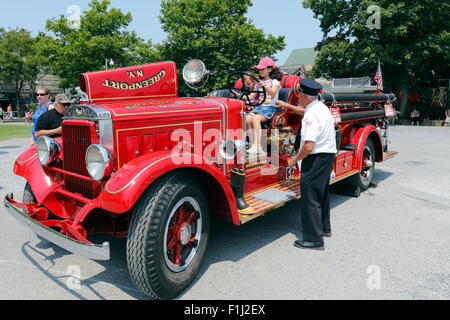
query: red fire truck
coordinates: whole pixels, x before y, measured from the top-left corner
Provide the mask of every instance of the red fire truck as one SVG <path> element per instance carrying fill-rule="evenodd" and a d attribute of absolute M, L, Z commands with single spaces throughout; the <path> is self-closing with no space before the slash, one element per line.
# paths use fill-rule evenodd
<path fill-rule="evenodd" d="M 62 123 L 62 138 L 41 137 L 36 144 L 19 156 L 14 165 L 14 173 L 26 179 L 22 203 L 16 201 L 11 193 L 5 197 L 4 204 L 9 213 L 41 237 L 69 251 L 92 259 L 107 260 L 110 256 L 109 242 L 96 244 L 89 241 L 90 234 L 105 233 L 127 238 L 126 252 L 129 271 L 135 286 L 152 297 L 166 299 L 176 297 L 191 283 L 199 270 L 208 243 L 210 217 L 215 216 L 237 225 L 243 224 L 300 197 L 300 171 L 288 167 L 287 161 L 295 154 L 301 116 L 285 109 L 278 110 L 268 125 L 264 139 L 268 153 L 250 157 L 246 155 L 245 98 L 252 90 L 242 85 L 244 73 L 238 72 L 229 76 L 229 89 L 212 91 L 208 96 L 179 97 L 176 63 L 170 61 L 82 74 L 79 78 L 79 101 L 68 110 Z M 341 94 L 321 93 L 321 98 L 331 109 L 336 119 L 338 151 L 329 184 L 344 183 L 356 192 L 369 188 L 373 178 L 375 162 L 381 162 L 394 154 L 387 150 L 387 109 L 395 97 L 391 94 Z M 200 60 L 192 60 L 183 70 L 183 77 L 189 86 L 200 85 L 209 73 Z M 283 77 L 279 98 L 294 105 L 299 102 L 295 89 L 299 86 L 300 76 Z M 236 92 L 245 99 L 231 97 Z"/>

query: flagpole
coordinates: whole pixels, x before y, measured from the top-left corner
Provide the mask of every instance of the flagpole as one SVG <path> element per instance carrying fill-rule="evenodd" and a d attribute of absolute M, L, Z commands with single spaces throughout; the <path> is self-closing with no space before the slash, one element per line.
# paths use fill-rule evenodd
<path fill-rule="evenodd" d="M 378 62 L 378 67 L 377 72 L 374 79 L 377 84 L 377 94 L 382 92 L 383 90 L 383 82 L 382 78 L 381 65 L 379 60 Z"/>

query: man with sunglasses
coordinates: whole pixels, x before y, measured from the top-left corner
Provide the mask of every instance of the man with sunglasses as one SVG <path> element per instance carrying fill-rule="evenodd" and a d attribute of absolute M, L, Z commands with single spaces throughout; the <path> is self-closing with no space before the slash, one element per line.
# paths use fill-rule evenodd
<path fill-rule="evenodd" d="M 63 93 L 57 95 L 55 99 L 56 105 L 54 109 L 48 111 L 40 117 L 36 126 L 35 136 L 38 138 L 41 136 L 57 137 L 61 136 L 62 130 L 61 125 L 63 116 L 71 104 L 70 95 Z"/>
<path fill-rule="evenodd" d="M 289 166 L 295 166 L 301 160 L 301 180 L 300 187 L 302 196 L 301 201 L 302 205 L 301 214 L 303 240 L 296 240 L 293 246 L 306 249 L 324 249 L 323 236 L 331 236 L 329 190 L 329 179 L 335 158 L 336 150 L 335 125 L 329 108 L 318 99 L 318 94 L 322 87 L 318 82 L 306 78 L 300 80 L 300 85 L 297 89 L 301 106 L 305 106 L 301 129 L 301 141 L 298 154 L 287 162 Z"/>

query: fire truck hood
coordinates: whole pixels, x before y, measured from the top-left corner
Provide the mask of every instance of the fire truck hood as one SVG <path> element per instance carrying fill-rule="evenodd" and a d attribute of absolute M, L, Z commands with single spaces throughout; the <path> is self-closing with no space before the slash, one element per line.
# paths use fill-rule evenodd
<path fill-rule="evenodd" d="M 155 63 L 116 69 L 94 72 L 80 74 L 79 81 L 79 88 L 86 93 L 91 103 L 96 104 L 110 102 L 129 101 L 152 98 L 170 98 L 177 97 L 178 93 L 177 72 L 175 63 L 170 61 Z"/>
<path fill-rule="evenodd" d="M 242 103 L 231 103 L 231 99 L 217 98 L 150 98 L 150 99 L 135 101 L 132 100 L 112 103 L 99 103 L 94 105 L 103 108 L 110 112 L 113 120 L 137 120 L 146 118 L 165 117 L 182 117 L 189 116 L 194 113 L 199 116 L 202 112 L 209 114 L 214 113 L 218 113 L 222 114 L 224 109 L 224 104 L 226 104 L 228 112 L 235 109 L 239 111 L 242 109 Z M 76 109 L 77 105 L 72 108 Z"/>

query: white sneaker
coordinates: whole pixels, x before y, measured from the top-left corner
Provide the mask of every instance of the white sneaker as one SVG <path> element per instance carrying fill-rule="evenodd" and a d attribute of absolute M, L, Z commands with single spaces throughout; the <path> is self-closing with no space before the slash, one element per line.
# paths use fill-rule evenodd
<path fill-rule="evenodd" d="M 251 148 L 247 150 L 247 153 L 250 155 L 255 155 L 259 153 L 259 150 L 257 148 L 253 147 L 252 147 Z"/>

